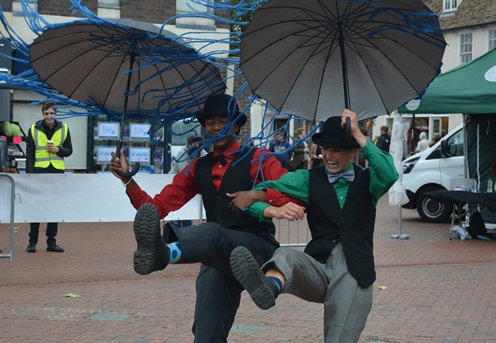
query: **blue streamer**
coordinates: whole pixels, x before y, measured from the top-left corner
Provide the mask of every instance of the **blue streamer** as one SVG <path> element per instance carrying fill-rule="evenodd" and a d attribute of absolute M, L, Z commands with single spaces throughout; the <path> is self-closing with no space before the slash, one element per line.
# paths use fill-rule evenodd
<path fill-rule="evenodd" d="M 177 65 L 199 59 L 209 62 L 228 75 L 221 82 L 228 82 L 243 75 L 239 68 L 239 46 L 243 28 L 249 24 L 245 18 L 269 1 L 265 0 L 252 1 L 241 0 L 236 3 L 226 0 L 192 0 L 193 6 L 188 5 L 191 12 L 166 18 L 158 29 L 159 33 L 146 35 L 151 38 L 161 36 L 167 25 L 182 19 L 199 18 L 211 20 L 232 26 L 231 32 L 208 32 L 191 29 L 178 36 L 166 37 L 177 41 L 179 46 L 173 55 L 169 49 L 166 55 L 164 49 L 151 46 L 134 47 L 140 55 L 138 59 L 144 66 L 167 62 L 172 65 L 156 71 L 150 78 L 156 77 Z M 158 97 L 165 89 L 150 89 L 142 95 L 141 104 L 150 97 L 159 101 L 156 110 L 127 111 L 125 120 L 147 121 L 151 126 L 149 133 L 151 144 L 155 144 L 161 139 L 157 136 L 161 129 L 173 135 L 186 137 L 197 130 L 200 124 L 196 120 L 195 104 L 203 102 L 209 94 L 200 90 L 195 98 L 188 96 L 188 88 L 198 91 L 202 87 L 199 76 L 182 85 L 177 85 L 166 90 L 168 95 Z M 322 122 L 318 123 L 303 139 L 295 139 L 290 133 L 290 124 L 304 119 L 280 113 L 253 94 L 239 116 L 247 113 L 253 104 L 261 105 L 263 113 L 262 123 L 253 137 L 239 136 L 244 142 L 241 147 L 245 157 L 254 149 L 262 147 L 261 157 L 251 163 L 257 163 L 258 169 L 257 174 L 265 181 L 262 165 L 263 161 L 278 153 L 270 153 L 268 147 L 275 141 L 274 132 L 286 132 L 292 149 L 317 131 Z M 47 98 L 34 104 L 54 101 L 61 104 L 58 108 L 58 115 L 61 119 L 79 116 L 92 116 L 105 118 L 109 121 L 122 121 L 122 113 L 118 111 L 110 111 L 93 99 L 84 103 L 68 98 L 42 81 L 32 68 L 24 73 L 10 77 L 0 73 L 0 79 L 10 84 L 34 91 Z M 20 0 L 26 22 L 31 31 L 38 36 L 47 30 L 66 26 L 73 22 L 51 24 L 35 11 L 36 1 Z M 381 12 L 396 17 L 408 23 L 406 30 L 409 34 L 416 35 L 436 30 L 435 25 L 425 19 L 419 21 L 415 14 L 426 16 L 424 12 L 404 15 L 393 10 Z M 4 14 L 0 6 L 0 20 L 18 53 L 17 62 L 29 65 L 29 44 L 18 35 L 7 22 Z M 98 16 L 82 5 L 82 0 L 67 0 L 74 13 L 83 17 L 77 20 L 104 25 L 117 25 L 110 20 Z M 227 124 L 219 135 L 207 137 L 200 143 L 205 147 L 230 134 L 232 124 Z M 185 133 L 174 132 L 173 125 L 178 122 L 197 124 Z M 287 123 L 282 127 L 275 129 L 275 116 L 287 118 Z M 234 94 L 235 99 L 250 89 L 246 81 Z M 368 6 L 372 6 L 382 0 L 348 0 L 352 2 L 361 2 Z M 137 94 L 140 85 L 149 79 L 146 79 L 123 95 L 130 96 Z M 381 35 L 383 31 L 393 29 L 389 27 L 380 27 L 369 36 Z M 95 35 L 92 39 L 115 41 L 117 37 L 103 37 Z M 197 51 L 194 55 L 186 53 L 193 45 Z M 178 162 L 187 160 L 190 155 L 179 156 Z M 169 99 L 175 99 L 176 105 L 168 107 Z M 195 5 L 202 6 L 207 12 L 195 10 Z M 194 157 L 200 153 L 200 147 L 191 152 Z M 229 47 L 224 49 L 215 48 L 219 43 Z M 125 75 L 138 71 L 137 67 L 126 72 Z M 232 13 L 231 18 L 225 18 L 225 13 Z M 371 17 L 380 13 L 372 12 Z M 347 17 L 355 14 L 348 12 Z M 210 87 L 219 87 L 218 83 Z"/>

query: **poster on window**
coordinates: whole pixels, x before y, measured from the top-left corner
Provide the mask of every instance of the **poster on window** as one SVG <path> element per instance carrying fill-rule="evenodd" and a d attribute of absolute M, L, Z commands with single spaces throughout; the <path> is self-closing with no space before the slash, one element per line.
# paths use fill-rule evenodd
<path fill-rule="evenodd" d="M 146 147 L 131 147 L 129 153 L 130 157 L 130 163 L 134 163 L 138 162 L 142 164 L 150 164 L 150 157 L 151 149 Z"/>
<path fill-rule="evenodd" d="M 153 162 L 156 163 L 162 163 L 163 161 L 163 148 L 155 148 L 153 156 Z"/>
<path fill-rule="evenodd" d="M 116 148 L 115 146 L 113 147 L 98 147 L 97 154 L 97 159 L 98 163 L 110 163 L 111 159 L 112 158 L 111 153 L 116 152 Z"/>
<path fill-rule="evenodd" d="M 147 140 L 149 139 L 149 135 L 148 131 L 150 130 L 151 125 L 149 124 L 131 124 L 130 129 L 130 138 L 133 140 Z"/>
<path fill-rule="evenodd" d="M 119 139 L 119 134 L 120 124 L 118 123 L 112 123 L 100 122 L 98 125 L 98 137 L 101 139 L 110 139 L 115 140 Z"/>

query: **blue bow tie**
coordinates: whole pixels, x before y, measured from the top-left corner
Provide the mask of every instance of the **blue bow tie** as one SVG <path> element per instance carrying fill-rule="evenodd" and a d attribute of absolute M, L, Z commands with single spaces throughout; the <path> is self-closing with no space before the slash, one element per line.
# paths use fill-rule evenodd
<path fill-rule="evenodd" d="M 343 178 L 347 181 L 349 182 L 353 182 L 355 175 L 354 171 L 353 169 L 343 173 L 333 174 L 328 174 L 328 177 L 329 181 L 331 184 L 338 181 L 340 179 L 338 178 Z"/>

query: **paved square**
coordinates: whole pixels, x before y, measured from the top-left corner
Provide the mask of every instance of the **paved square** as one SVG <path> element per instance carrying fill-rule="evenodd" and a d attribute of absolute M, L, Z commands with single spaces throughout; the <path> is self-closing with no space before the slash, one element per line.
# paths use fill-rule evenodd
<path fill-rule="evenodd" d="M 20 228 L 14 238 L 14 252 L 13 263 L 6 258 L 0 260 L 0 343 L 23 342 L 78 343 L 89 342 L 126 342 L 141 343 L 164 342 L 176 343 L 193 342 L 191 330 L 195 297 L 194 285 L 200 264 L 169 266 L 166 270 L 143 277 L 134 272 L 132 263 L 133 253 L 136 246 L 131 223 L 60 223 L 57 243 L 65 249 L 64 253 L 46 252 L 42 224 L 37 254 L 27 253 L 29 224 L 15 224 Z M 414 211 L 402 210 L 402 232 L 410 235 L 410 240 L 398 240 L 389 238 L 399 230 L 398 207 L 389 206 L 387 195 L 379 201 L 374 246 L 378 279 L 374 285 L 374 304 L 359 343 L 393 342 L 402 343 L 496 343 L 496 241 L 490 241 L 449 239 L 449 224 L 427 224 L 421 221 Z M 250 343 L 298 342 L 303 343 L 322 342 L 323 309 L 321 304 L 308 303 L 290 295 L 280 295 L 274 308 L 264 311 L 257 308 L 245 292 L 229 342 Z M 279 230 L 285 236 L 290 227 L 290 240 L 306 239 L 305 229 L 297 235 L 294 224 L 281 223 Z M 8 250 L 8 224 L 0 224 L 0 250 Z M 66 297 L 68 293 L 77 294 L 79 298 Z M 382 291 L 378 286 L 386 286 Z"/>

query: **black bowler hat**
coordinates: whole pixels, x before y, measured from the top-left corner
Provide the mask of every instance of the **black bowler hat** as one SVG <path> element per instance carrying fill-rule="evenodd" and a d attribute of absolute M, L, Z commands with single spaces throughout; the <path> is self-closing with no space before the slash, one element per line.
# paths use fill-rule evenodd
<path fill-rule="evenodd" d="M 203 112 L 197 114 L 197 118 L 201 125 L 205 127 L 205 120 L 207 116 L 214 115 L 220 115 L 232 118 L 236 118 L 240 113 L 239 106 L 237 100 L 233 97 L 229 95 L 225 94 L 216 94 L 218 95 L 213 95 L 206 99 L 204 106 Z M 242 114 L 236 121 L 240 128 L 247 122 L 247 118 L 245 114 Z"/>
<path fill-rule="evenodd" d="M 316 133 L 312 136 L 312 141 L 316 144 L 323 147 L 345 149 L 351 149 L 360 148 L 358 142 L 352 137 L 351 142 L 347 142 L 345 129 L 341 127 L 341 117 L 329 117 L 324 123 L 322 132 Z"/>

